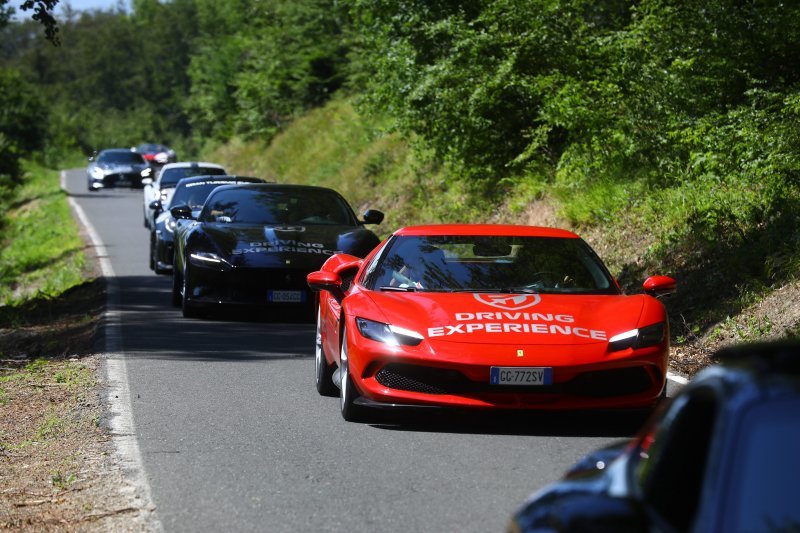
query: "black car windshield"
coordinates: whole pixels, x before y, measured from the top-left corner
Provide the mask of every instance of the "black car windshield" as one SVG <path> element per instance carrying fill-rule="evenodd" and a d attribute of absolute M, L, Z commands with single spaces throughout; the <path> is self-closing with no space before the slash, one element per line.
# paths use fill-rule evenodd
<path fill-rule="evenodd" d="M 453 292 L 531 292 L 617 294 L 618 290 L 597 255 L 579 238 L 496 236 L 398 236 L 393 239 L 387 252 L 379 258 L 365 280 L 365 285 L 372 290 L 411 290 Z"/>
<path fill-rule="evenodd" d="M 220 190 L 213 193 L 205 204 L 199 217 L 199 221 L 210 222 L 233 223 L 267 225 L 356 225 L 357 221 L 347 203 L 335 192 L 327 189 L 270 187 L 270 191 L 264 188 L 236 188 Z"/>
<path fill-rule="evenodd" d="M 139 165 L 146 164 L 141 154 L 124 150 L 118 151 L 105 151 L 100 153 L 97 159 L 97 163 L 116 164 Z"/>
<path fill-rule="evenodd" d="M 727 484 L 733 497 L 725 506 L 728 523 L 722 530 L 729 531 L 796 531 L 800 525 L 800 507 L 797 495 L 797 475 L 800 470 L 800 426 L 797 414 L 800 410 L 800 399 L 769 402 L 750 410 L 743 419 L 741 434 L 736 446 L 740 451 L 732 462 L 734 475 Z"/>
<path fill-rule="evenodd" d="M 205 202 L 207 198 L 214 189 L 221 186 L 247 182 L 240 181 L 229 179 L 231 180 L 219 181 L 211 180 L 180 184 L 178 185 L 170 202 L 170 207 L 181 205 L 187 205 L 193 209 L 199 209 Z"/>
<path fill-rule="evenodd" d="M 226 174 L 225 170 L 221 168 L 197 166 L 179 167 L 164 169 L 160 175 L 159 182 L 159 187 L 174 187 L 180 179 L 187 177 L 206 175 L 222 175 Z"/>

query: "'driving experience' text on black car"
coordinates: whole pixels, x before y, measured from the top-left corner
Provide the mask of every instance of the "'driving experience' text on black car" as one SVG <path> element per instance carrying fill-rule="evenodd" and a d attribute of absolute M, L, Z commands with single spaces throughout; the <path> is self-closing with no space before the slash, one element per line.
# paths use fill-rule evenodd
<path fill-rule="evenodd" d="M 155 209 L 160 212 L 155 221 L 155 225 L 150 236 L 150 269 L 157 274 L 168 274 L 172 271 L 174 259 L 174 242 L 173 238 L 177 220 L 169 209 L 179 207 L 192 218 L 196 218 L 199 214 L 204 202 L 210 193 L 219 186 L 252 183 L 264 183 L 261 179 L 253 177 L 217 175 L 186 177 L 178 181 L 168 204 L 162 205 L 162 200 L 155 200 Z"/>
<path fill-rule="evenodd" d="M 366 255 L 380 242 L 375 234 L 364 228 L 364 224 L 380 224 L 384 214 L 375 210 L 366 211 L 363 221 L 359 221 L 346 201 L 335 191 L 321 187 L 274 184 L 220 186 L 212 192 L 195 221 L 187 208 L 173 208 L 172 213 L 178 220 L 175 230 L 175 247 L 173 275 L 173 304 L 182 306 L 184 316 L 196 316 L 205 308 L 227 305 L 240 305 L 279 308 L 313 317 L 314 298 L 305 282 L 307 274 L 319 269 L 326 259 L 338 251 L 361 257 Z"/>

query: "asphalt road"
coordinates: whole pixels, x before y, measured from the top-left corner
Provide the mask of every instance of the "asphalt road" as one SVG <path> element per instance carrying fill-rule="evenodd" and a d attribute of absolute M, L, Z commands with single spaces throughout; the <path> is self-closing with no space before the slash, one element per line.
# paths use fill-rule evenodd
<path fill-rule="evenodd" d="M 408 412 L 367 424 L 345 423 L 338 412 L 338 399 L 319 397 L 314 387 L 313 324 L 260 321 L 188 320 L 170 305 L 171 277 L 154 275 L 148 268 L 148 232 L 143 228 L 142 193 L 138 190 L 87 192 L 84 169 L 66 172 L 66 188 L 84 210 L 105 245 L 119 285 L 122 356 L 126 360 L 133 415 L 144 468 L 159 519 L 165 531 L 344 531 L 348 532 L 439 531 L 503 531 L 512 511 L 533 491 L 558 477 L 585 452 L 633 434 L 635 421 L 618 415 L 545 415 L 534 413 L 483 416 Z"/>

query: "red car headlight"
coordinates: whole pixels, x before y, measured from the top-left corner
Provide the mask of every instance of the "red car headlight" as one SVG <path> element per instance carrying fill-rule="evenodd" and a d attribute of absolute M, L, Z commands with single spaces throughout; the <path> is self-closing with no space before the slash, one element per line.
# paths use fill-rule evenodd
<path fill-rule="evenodd" d="M 665 322 L 661 322 L 649 326 L 628 331 L 614 336 L 609 339 L 609 351 L 617 351 L 629 348 L 634 348 L 634 349 L 658 345 L 663 341 L 666 330 L 666 326 Z"/>
<path fill-rule="evenodd" d="M 423 336 L 414 331 L 379 322 L 357 317 L 356 322 L 358 329 L 362 336 L 375 341 L 397 346 L 397 345 L 416 346 L 422 342 Z"/>

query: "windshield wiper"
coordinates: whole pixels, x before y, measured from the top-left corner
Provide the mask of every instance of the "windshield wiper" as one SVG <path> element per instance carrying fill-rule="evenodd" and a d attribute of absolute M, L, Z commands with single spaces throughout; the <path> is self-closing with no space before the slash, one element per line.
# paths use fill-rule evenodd
<path fill-rule="evenodd" d="M 416 287 L 412 286 L 401 287 L 397 286 L 381 286 L 379 289 L 383 291 L 406 292 L 416 292 L 420 290 Z"/>
<path fill-rule="evenodd" d="M 445 292 L 459 293 L 463 292 L 478 293 L 490 293 L 513 294 L 539 294 L 538 290 L 528 287 L 518 287 L 508 288 L 502 287 L 504 288 L 470 288 L 450 289 Z"/>

